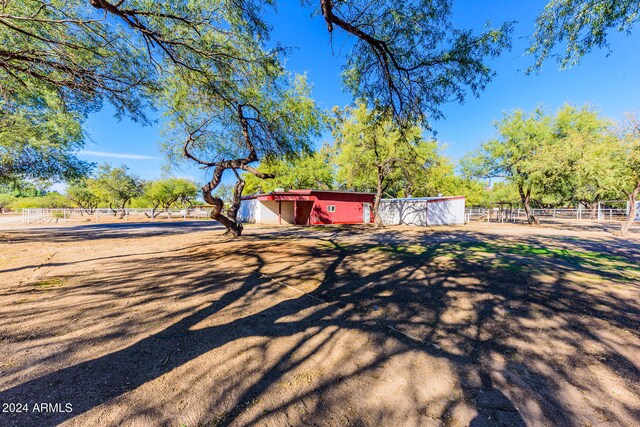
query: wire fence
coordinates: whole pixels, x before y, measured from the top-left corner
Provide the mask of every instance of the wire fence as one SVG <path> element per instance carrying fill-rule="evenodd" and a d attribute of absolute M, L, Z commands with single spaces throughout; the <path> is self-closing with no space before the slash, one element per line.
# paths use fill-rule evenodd
<path fill-rule="evenodd" d="M 623 208 L 601 208 L 593 210 L 591 209 L 573 209 L 563 208 L 557 209 L 554 208 L 550 209 L 533 209 L 533 214 L 540 220 L 570 220 L 581 221 L 585 220 L 596 221 L 623 221 L 627 218 L 628 210 Z M 479 222 L 518 222 L 527 220 L 527 215 L 525 209 L 476 208 L 467 208 L 465 211 L 465 218 L 466 222 L 478 221 Z"/>
<path fill-rule="evenodd" d="M 22 223 L 28 224 L 39 223 L 93 222 L 93 223 L 123 221 L 147 222 L 172 220 L 197 220 L 210 218 L 211 207 L 197 207 L 178 209 L 131 208 L 119 209 L 104 208 L 92 209 L 68 208 L 36 208 L 22 209 Z M 566 220 L 583 221 L 624 221 L 628 214 L 627 209 L 619 208 L 601 208 L 596 210 L 586 209 L 562 209 L 533 209 L 534 214 L 540 221 Z M 515 209 L 487 208 L 472 207 L 465 209 L 465 222 L 497 222 L 502 223 L 527 221 L 527 216 L 525 210 L 521 208 Z"/>
<path fill-rule="evenodd" d="M 138 222 L 143 221 L 177 220 L 193 220 L 210 218 L 211 207 L 191 207 L 193 208 L 175 209 L 131 208 L 120 209 L 102 208 L 95 209 L 63 208 L 36 208 L 22 209 L 22 223 L 29 224 L 35 223 L 84 222 L 95 222 L 134 221 Z"/>

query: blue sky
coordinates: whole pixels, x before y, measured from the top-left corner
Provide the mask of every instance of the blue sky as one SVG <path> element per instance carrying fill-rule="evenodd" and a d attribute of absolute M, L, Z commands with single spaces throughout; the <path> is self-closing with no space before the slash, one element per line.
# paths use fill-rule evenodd
<path fill-rule="evenodd" d="M 466 0 L 454 2 L 454 22 L 460 27 L 481 30 L 488 20 L 497 26 L 505 21 L 516 21 L 514 32 L 513 49 L 491 63 L 498 74 L 479 98 L 468 98 L 464 104 L 450 104 L 443 107 L 446 118 L 432 123 L 439 141 L 447 145 L 446 154 L 456 160 L 494 134 L 493 122 L 506 112 L 519 108 L 529 111 L 540 105 L 554 111 L 566 102 L 580 105 L 588 103 L 598 108 L 604 115 L 616 119 L 621 118 L 625 111 L 640 111 L 640 87 L 638 80 L 640 65 L 640 31 L 637 27 L 631 36 L 614 32 L 609 36 L 612 52 L 597 50 L 584 57 L 581 64 L 569 70 L 559 71 L 557 63 L 549 61 L 538 75 L 526 76 L 523 71 L 532 63 L 532 58 L 523 55 L 536 16 L 547 1 L 533 1 L 519 2 L 501 0 L 489 1 Z M 273 25 L 272 40 L 293 48 L 287 58 L 287 67 L 291 72 L 306 73 L 314 86 L 313 95 L 323 108 L 351 103 L 351 96 L 343 91 L 340 74 L 341 66 L 348 52 L 348 44 L 338 34 L 331 45 L 324 20 L 313 13 L 313 8 L 303 8 L 298 0 L 281 0 L 277 12 L 269 13 L 268 20 Z M 85 159 L 100 163 L 105 161 L 115 165 L 124 163 L 144 179 L 161 178 L 163 160 L 159 148 L 161 123 L 144 127 L 125 119 L 119 121 L 113 118 L 113 109 L 107 106 L 101 111 L 91 116 L 86 123 L 91 140 L 79 156 Z M 208 175 L 198 167 L 186 166 L 181 170 L 174 171 L 175 175 L 192 177 L 202 183 Z"/>

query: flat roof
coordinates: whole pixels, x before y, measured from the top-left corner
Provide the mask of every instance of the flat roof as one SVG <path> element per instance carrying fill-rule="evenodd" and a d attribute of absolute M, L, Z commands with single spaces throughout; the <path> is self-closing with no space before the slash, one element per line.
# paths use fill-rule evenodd
<path fill-rule="evenodd" d="M 426 197 L 404 198 L 383 198 L 382 201 L 427 201 L 438 200 L 455 199 L 466 198 L 466 196 L 438 196 L 434 197 Z"/>
<path fill-rule="evenodd" d="M 309 196 L 313 194 L 322 193 L 341 194 L 348 195 L 352 194 L 359 195 L 375 195 L 375 193 L 371 192 L 340 191 L 332 190 L 324 190 L 302 189 L 292 190 L 280 192 L 279 191 L 275 191 L 268 193 L 260 193 L 251 195 L 243 196 L 242 199 L 251 199 L 260 197 L 271 196 Z"/>

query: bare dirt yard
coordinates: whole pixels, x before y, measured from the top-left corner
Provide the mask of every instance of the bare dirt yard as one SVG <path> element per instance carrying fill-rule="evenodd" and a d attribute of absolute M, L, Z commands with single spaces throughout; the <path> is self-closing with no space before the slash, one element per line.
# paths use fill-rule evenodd
<path fill-rule="evenodd" d="M 640 235 L 637 229 L 628 241 L 611 237 L 606 227 L 564 224 L 539 227 L 485 224 L 433 229 L 388 228 L 380 231 L 362 227 L 290 228 L 248 226 L 242 239 L 232 240 L 221 236 L 222 228 L 209 221 L 177 223 L 109 224 L 35 227 L 3 226 L 0 237 L 0 426 L 117 426 L 317 425 L 408 426 L 561 426 L 640 425 Z"/>

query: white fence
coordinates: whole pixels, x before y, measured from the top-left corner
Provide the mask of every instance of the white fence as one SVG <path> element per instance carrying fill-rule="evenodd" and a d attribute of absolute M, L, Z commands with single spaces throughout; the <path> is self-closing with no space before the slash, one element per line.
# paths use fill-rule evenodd
<path fill-rule="evenodd" d="M 601 221 L 622 221 L 626 219 L 628 213 L 627 209 L 609 209 L 601 208 L 594 211 L 589 209 L 533 209 L 534 215 L 541 220 L 573 220 L 580 221 L 584 220 Z M 475 208 L 468 208 L 465 212 L 465 222 L 475 221 L 494 222 L 510 222 L 527 221 L 527 216 L 524 209 Z"/>
<path fill-rule="evenodd" d="M 193 207 L 195 208 L 175 209 L 166 210 L 147 208 L 125 208 L 124 210 L 107 208 L 89 209 L 52 208 L 40 209 L 22 209 L 22 222 L 28 224 L 35 223 L 80 222 L 110 222 L 119 220 L 126 221 L 153 221 L 166 219 L 171 220 L 183 220 L 204 219 L 210 217 L 211 208 L 201 207 Z"/>

